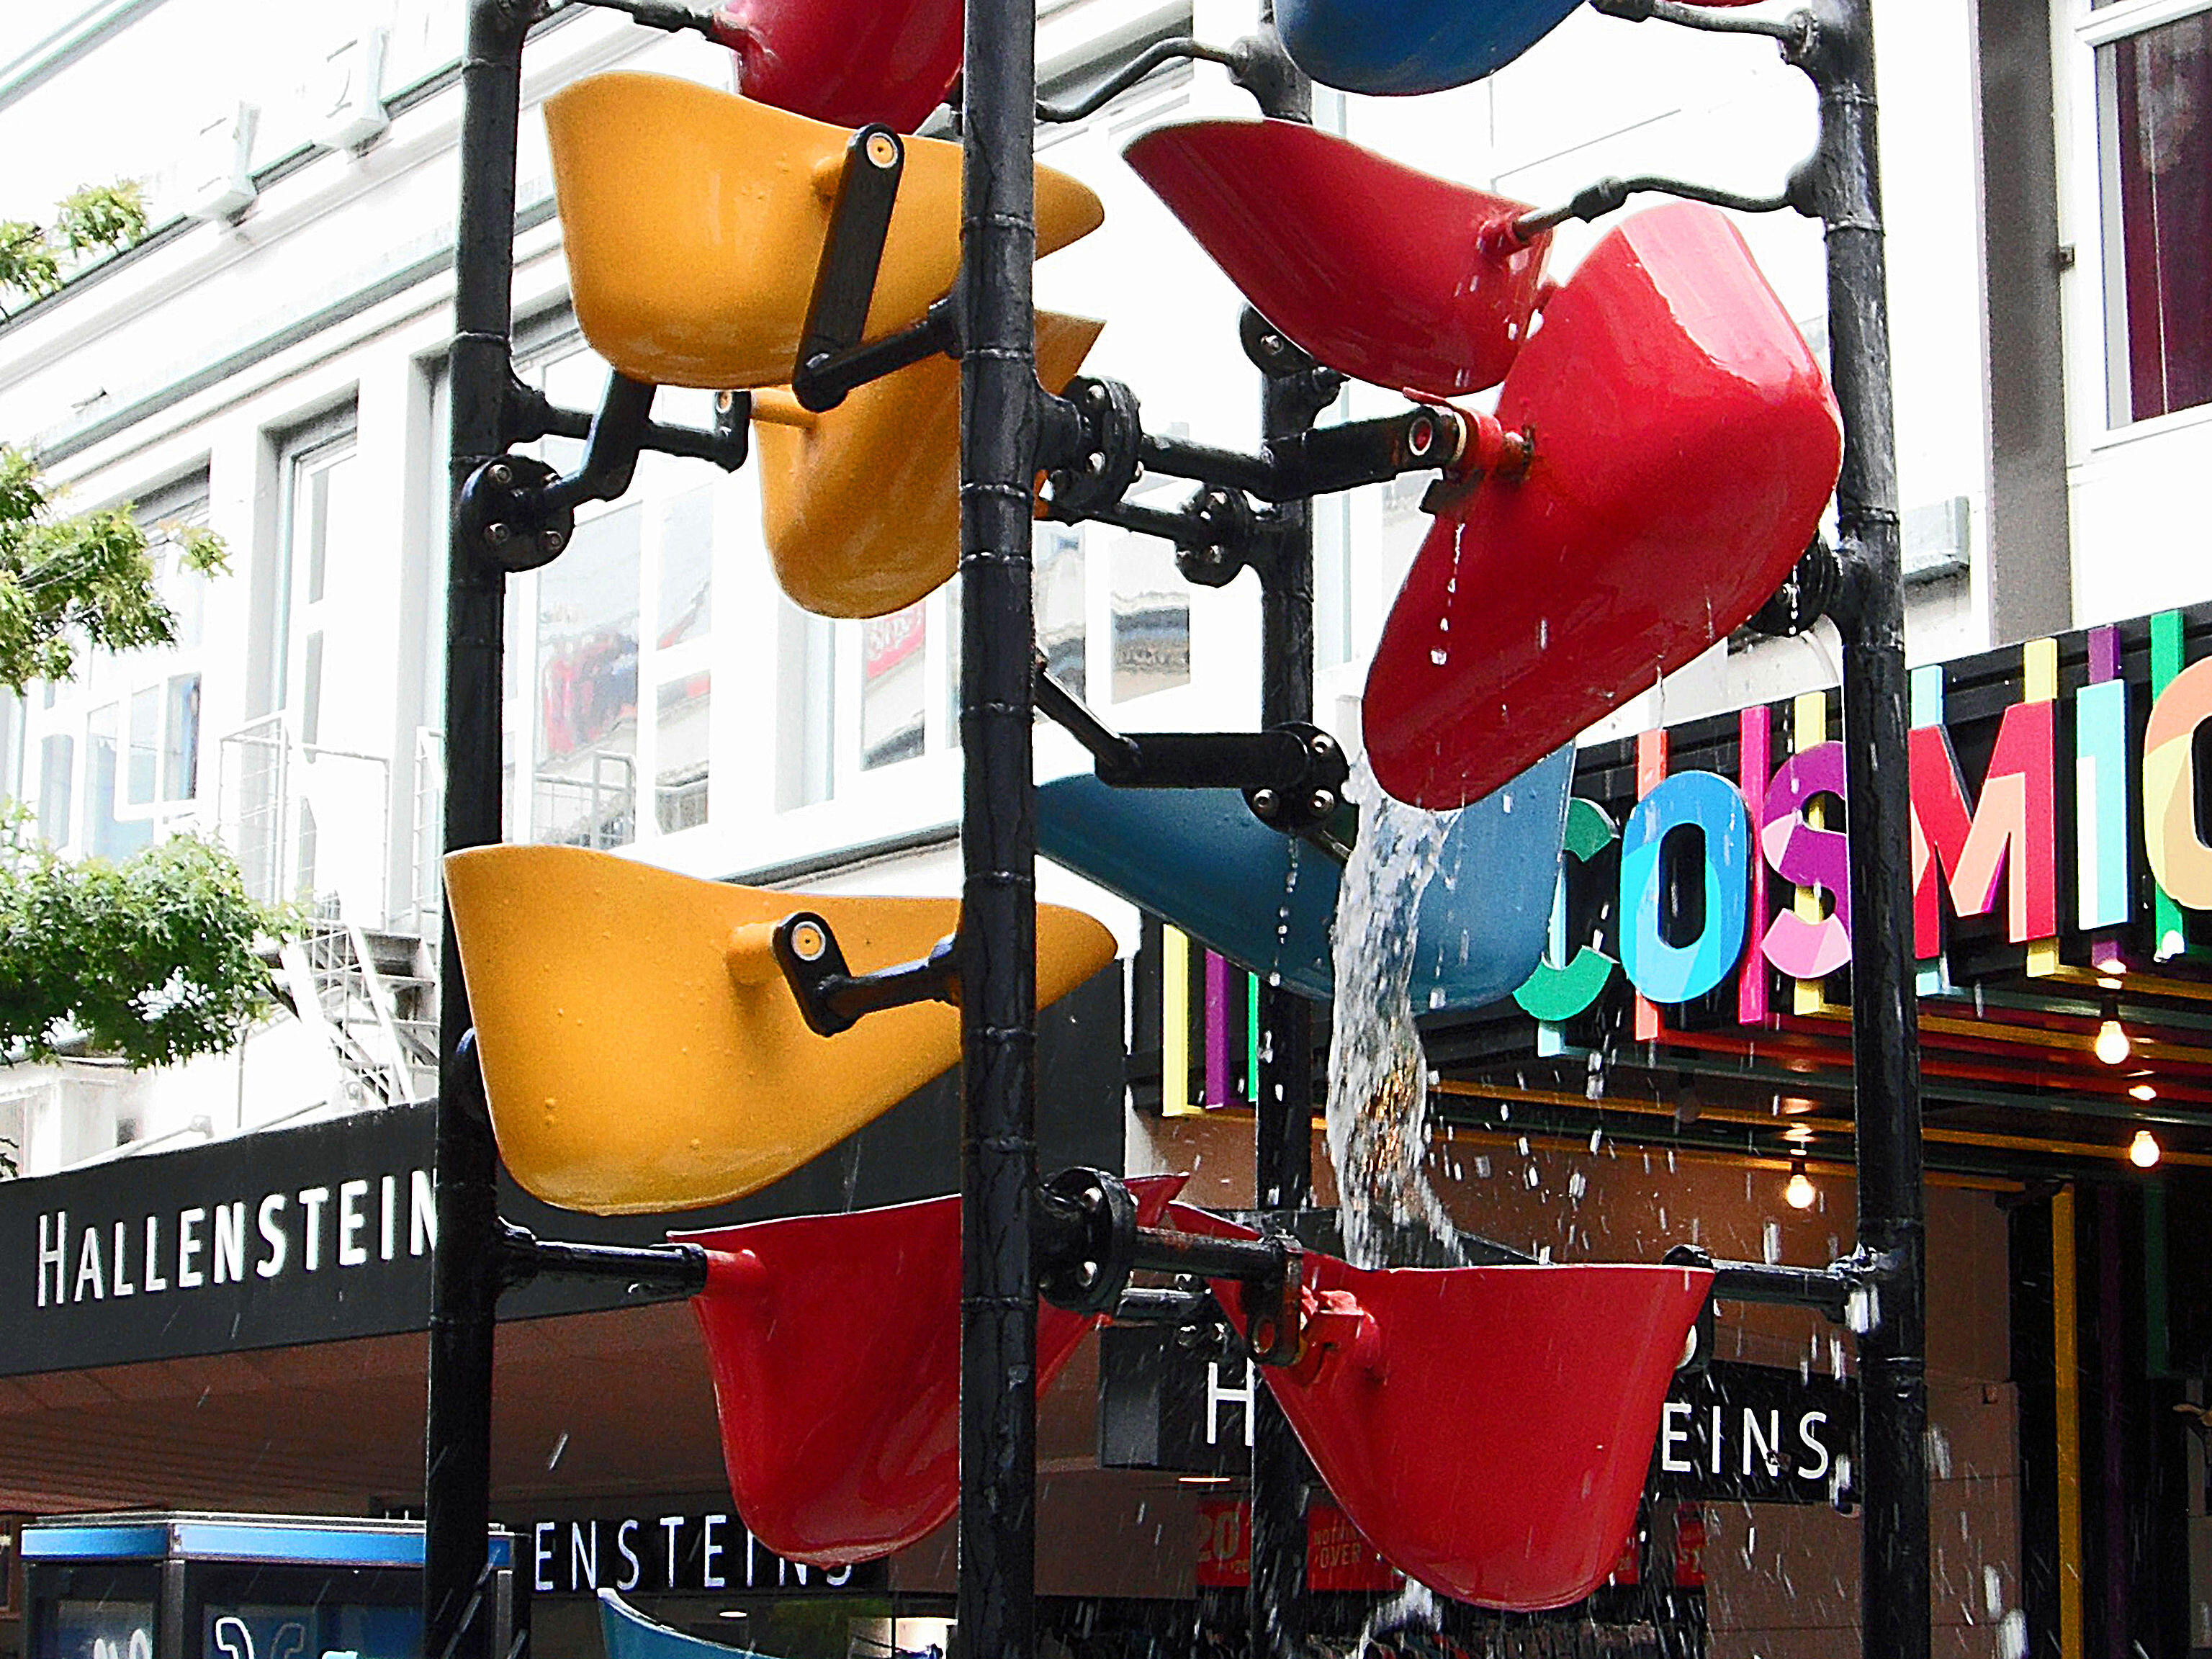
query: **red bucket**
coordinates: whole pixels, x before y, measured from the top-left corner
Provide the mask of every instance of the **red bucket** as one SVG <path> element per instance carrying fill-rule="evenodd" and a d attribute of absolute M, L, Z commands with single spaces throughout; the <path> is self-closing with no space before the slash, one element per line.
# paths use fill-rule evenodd
<path fill-rule="evenodd" d="M 1524 204 L 1426 175 L 1310 126 L 1281 121 L 1212 120 L 1158 128 L 1129 145 L 1125 156 L 1270 324 L 1331 368 L 1387 388 L 1444 398 L 1497 386 L 1515 360 L 1535 307 L 1551 233 L 1522 246 L 1496 232 L 1527 210 Z"/>
<path fill-rule="evenodd" d="M 708 1347 L 727 1472 L 738 1512 L 759 1541 L 786 1558 L 830 1566 L 878 1558 L 918 1541 L 951 1516 L 957 1504 L 962 1203 L 951 1197 L 859 1212 L 779 1219 L 721 1230 L 671 1235 L 709 1251 L 708 1287 L 693 1302 Z M 1098 1320 L 1040 1305 L 1037 1387 L 1042 1392 Z M 1154 1225 L 1184 1177 L 1158 1176 L 1131 1180 L 1142 1224 Z"/>
<path fill-rule="evenodd" d="M 1316 1314 L 1299 1364 L 1261 1372 L 1324 1481 L 1358 1529 L 1391 1565 L 1436 1590 L 1486 1607 L 1533 1612 L 1578 1602 L 1605 1580 L 1634 1523 L 1668 1388 L 1713 1282 L 1707 1269 L 1633 1266 L 1520 1266 L 1364 1271 L 1325 1253 L 1305 1253 L 1305 1285 Z M 1252 1237 L 1249 1229 L 1177 1203 L 1171 1220 L 1188 1231 Z M 1215 1294 L 1242 1328 L 1236 1284 L 1218 1280 Z"/>
<path fill-rule="evenodd" d="M 1731 222 L 1716 209 L 1685 203 L 1632 216 L 1608 234 L 1543 307 L 1540 324 L 1506 376 L 1497 416 L 1507 429 L 1531 435 L 1534 457 L 1523 477 L 1486 478 L 1434 524 L 1396 599 L 1370 670 L 1363 711 L 1366 745 L 1379 782 L 1397 799 L 1436 811 L 1481 798 L 1742 624 L 1782 584 L 1809 544 L 1838 477 L 1840 417 L 1819 365 Z"/>
<path fill-rule="evenodd" d="M 716 12 L 715 33 L 739 58 L 739 90 L 748 98 L 834 125 L 855 128 L 879 122 L 902 132 L 913 132 L 941 102 L 963 60 L 963 0 L 727 0 Z"/>

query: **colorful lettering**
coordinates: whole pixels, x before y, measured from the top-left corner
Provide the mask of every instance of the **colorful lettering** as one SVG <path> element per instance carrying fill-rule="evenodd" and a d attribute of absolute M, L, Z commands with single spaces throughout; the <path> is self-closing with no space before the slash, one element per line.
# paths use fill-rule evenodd
<path fill-rule="evenodd" d="M 1923 726 L 1909 734 L 1916 955 L 1923 959 L 1940 954 L 1942 945 L 1941 889 L 1936 872 L 1948 878 L 1952 905 L 1960 917 L 1987 914 L 1994 906 L 2001 877 L 2008 876 L 2008 938 L 2018 944 L 2041 941 L 2057 933 L 2058 924 L 2055 782 L 2055 703 L 2040 701 L 2016 703 L 2002 718 L 1978 803 L 1972 806 L 1947 728 Z"/>
<path fill-rule="evenodd" d="M 1680 1004 L 1717 989 L 1735 965 L 1743 947 L 1747 923 L 1747 879 L 1750 862 L 1747 822 L 1741 799 L 1733 784 L 1712 773 L 1689 772 L 1667 780 L 1641 801 L 1622 832 L 1621 894 L 1626 921 L 1622 940 L 1623 963 L 1630 981 L 1653 1003 Z M 1667 941 L 1662 931 L 1664 878 L 1662 853 L 1668 836 L 1686 828 L 1703 834 L 1704 924 L 1696 941 L 1679 946 Z"/>
<path fill-rule="evenodd" d="M 1537 1020 L 1554 1026 L 1577 1016 L 1597 1000 L 1617 963 L 1591 942 L 1583 944 L 1563 966 L 1557 960 L 1565 954 L 1568 903 L 1568 870 L 1563 866 L 1556 889 L 1551 921 L 1551 950 L 1515 997 L 1521 1007 Z M 1565 854 L 1579 863 L 1588 863 L 1615 839 L 1617 832 L 1609 815 L 1595 803 L 1576 796 L 1569 800 L 1564 847 Z"/>
<path fill-rule="evenodd" d="M 2212 658 L 2180 670 L 2154 702 L 2144 738 L 2143 777 L 2144 829 L 2148 861 L 2161 890 L 2180 906 L 2194 909 L 2212 908 L 2212 851 L 2198 832 L 2197 811 L 2197 781 L 2194 752 L 2196 731 L 2212 714 Z M 2160 957 L 2179 953 L 2180 927 L 2172 928 L 2173 949 L 2167 949 L 2168 933 L 2160 917 Z"/>
<path fill-rule="evenodd" d="M 1797 980 L 1816 981 L 1842 968 L 1850 957 L 1848 836 L 1818 827 L 1808 820 L 1817 796 L 1826 795 L 1843 800 L 1846 792 L 1844 750 L 1838 741 L 1816 744 L 1791 757 L 1777 773 L 1766 793 L 1759 836 L 1760 849 L 1769 866 L 1790 882 L 1830 895 L 1834 911 L 1817 921 L 1791 911 L 1777 915 L 1760 944 L 1765 957 L 1778 969 Z"/>

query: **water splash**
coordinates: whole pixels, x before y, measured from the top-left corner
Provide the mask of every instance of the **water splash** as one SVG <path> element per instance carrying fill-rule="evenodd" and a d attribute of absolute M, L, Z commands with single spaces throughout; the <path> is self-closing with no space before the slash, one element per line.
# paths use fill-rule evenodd
<path fill-rule="evenodd" d="M 1437 868 L 1450 817 L 1399 804 L 1380 787 L 1363 755 L 1347 788 L 1362 809 L 1358 837 L 1342 879 L 1333 939 L 1336 999 L 1329 1062 L 1327 1139 L 1337 1176 L 1346 1255 L 1358 1266 L 1379 1267 L 1391 1233 L 1409 1223 L 1424 1226 L 1440 1240 L 1456 1237 L 1425 1175 L 1427 1106 L 1425 1061 L 1409 998 L 1419 904 Z"/>

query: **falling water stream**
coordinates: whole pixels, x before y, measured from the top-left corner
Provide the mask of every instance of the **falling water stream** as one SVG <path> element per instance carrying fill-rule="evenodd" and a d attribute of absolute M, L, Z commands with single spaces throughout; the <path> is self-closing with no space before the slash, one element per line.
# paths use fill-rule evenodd
<path fill-rule="evenodd" d="M 1336 1174 L 1346 1254 L 1356 1266 L 1380 1267 L 1393 1234 L 1411 1224 L 1449 1241 L 1454 1231 L 1423 1170 L 1428 1153 L 1425 1064 L 1409 1000 L 1419 906 L 1439 862 L 1450 818 L 1396 802 L 1380 787 L 1363 755 L 1348 787 L 1361 809 L 1359 835 L 1342 878 L 1333 939 L 1335 997 L 1327 1114 L 1328 1144 Z"/>

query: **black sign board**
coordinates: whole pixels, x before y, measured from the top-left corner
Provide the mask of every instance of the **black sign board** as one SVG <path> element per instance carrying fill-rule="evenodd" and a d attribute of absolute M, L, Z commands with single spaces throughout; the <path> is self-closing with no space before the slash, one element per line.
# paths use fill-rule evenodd
<path fill-rule="evenodd" d="M 1705 1372 L 1679 1374 L 1664 1409 L 1652 1464 L 1653 1488 L 1662 1497 L 1689 1500 L 1852 1505 L 1859 1411 L 1856 1382 L 1819 1373 L 1716 1360 Z"/>
<path fill-rule="evenodd" d="M 424 1330 L 436 1220 L 432 1179 L 434 1109 L 422 1105 L 367 1111 L 331 1122 L 245 1135 L 190 1149 L 133 1157 L 49 1176 L 0 1182 L 0 1376 Z M 876 1206 L 956 1191 L 960 1182 L 957 1072 L 920 1090 L 884 1116 L 763 1192 L 738 1203 L 680 1215 L 599 1218 L 554 1210 L 501 1178 L 501 1213 L 543 1237 L 629 1243 L 659 1243 L 668 1231 Z M 1080 1163 L 1118 1170 L 1122 1150 L 1121 985 L 1117 963 L 1040 1016 L 1040 1156 L 1046 1170 Z M 507 1295 L 501 1317 L 531 1317 L 601 1310 L 640 1298 L 606 1283 L 544 1280 Z"/>
<path fill-rule="evenodd" d="M 1706 1371 L 1679 1373 L 1669 1393 L 1653 1455 L 1651 1481 L 1656 1495 L 1674 1500 L 1850 1504 L 1857 1428 L 1856 1384 L 1818 1374 L 1732 1362 L 1714 1362 Z M 1101 1334 L 1099 1453 L 1102 1467 L 1167 1470 L 1195 1474 L 1249 1474 L 1251 1378 L 1242 1358 L 1217 1358 L 1181 1346 L 1174 1333 L 1153 1328 L 1109 1328 Z"/>
<path fill-rule="evenodd" d="M 888 1562 L 881 1560 L 827 1569 L 782 1559 L 754 1538 L 725 1497 L 708 1495 L 672 1498 L 642 1498 L 580 1507 L 562 1505 L 505 1522 L 516 1536 L 517 1581 L 538 1595 L 590 1596 L 604 1587 L 628 1595 L 683 1594 L 732 1596 L 881 1594 L 889 1587 Z"/>
<path fill-rule="evenodd" d="M 428 1307 L 428 1259 L 434 1238 L 431 1111 L 397 1109 L 177 1152 L 121 1159 L 56 1176 L 0 1184 L 0 1376 L 301 1343 L 424 1328 Z"/>
<path fill-rule="evenodd" d="M 1172 1470 L 1193 1474 L 1248 1475 L 1253 1431 L 1250 1406 L 1256 1379 L 1241 1354 L 1223 1358 L 1190 1351 L 1179 1343 L 1174 1332 L 1148 1327 L 1109 1327 L 1100 1333 L 1099 1461 L 1103 1468 Z"/>

